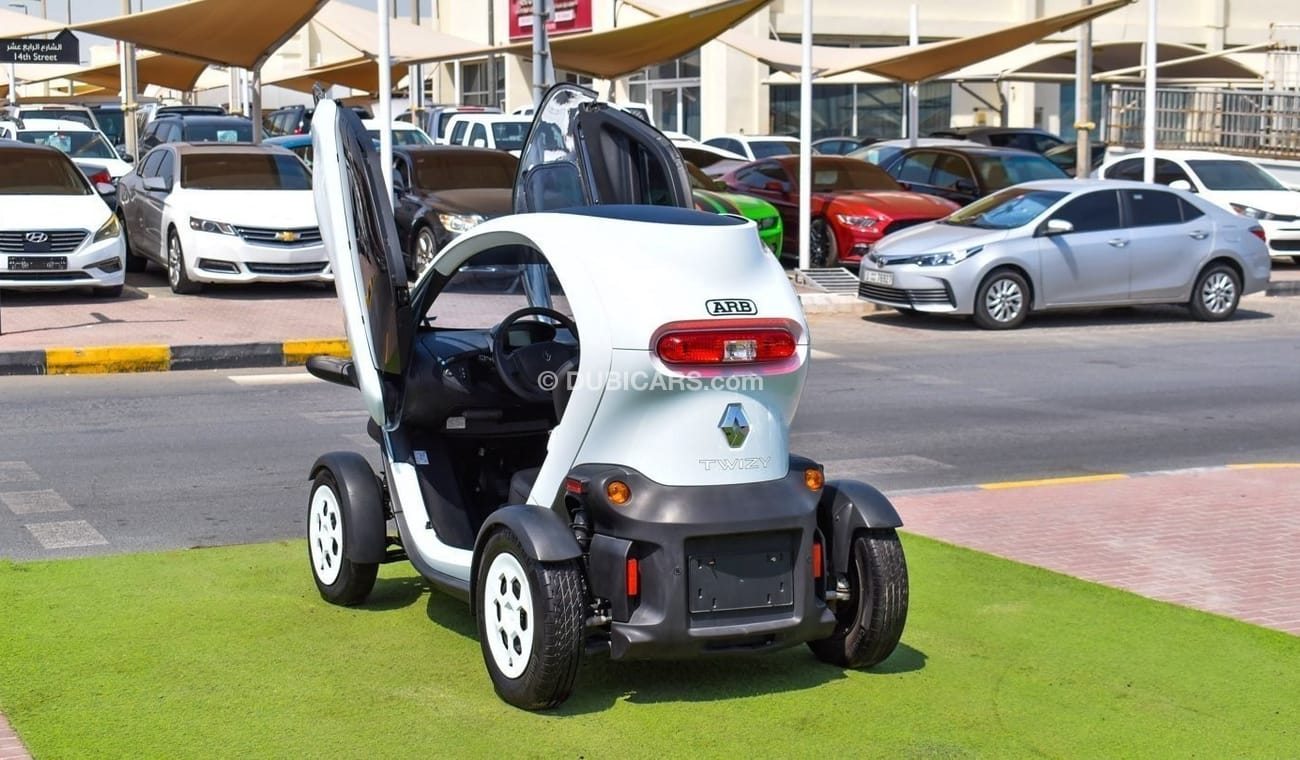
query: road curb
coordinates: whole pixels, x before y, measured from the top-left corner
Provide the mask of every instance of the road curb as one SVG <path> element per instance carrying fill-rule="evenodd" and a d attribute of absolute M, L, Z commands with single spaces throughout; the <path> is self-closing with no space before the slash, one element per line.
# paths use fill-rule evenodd
<path fill-rule="evenodd" d="M 884 308 L 870 302 L 862 300 L 853 295 L 846 295 L 826 293 L 799 293 L 798 297 L 806 315 L 823 314 L 866 314 L 873 313 Z"/>
<path fill-rule="evenodd" d="M 1280 281 L 1271 281 L 1265 292 L 1267 296 L 1295 296 L 1300 295 L 1300 280 L 1284 280 Z"/>
<path fill-rule="evenodd" d="M 206 345 L 138 345 L 91 347 L 62 347 L 31 351 L 0 352 L 0 376 L 74 374 L 100 374 L 213 369 L 300 366 L 311 356 L 321 354 L 343 357 L 351 355 L 345 338 Z"/>

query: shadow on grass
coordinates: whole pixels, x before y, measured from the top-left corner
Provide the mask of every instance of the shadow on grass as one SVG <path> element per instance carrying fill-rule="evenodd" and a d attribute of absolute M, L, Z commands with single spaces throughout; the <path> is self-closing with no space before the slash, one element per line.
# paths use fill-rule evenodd
<path fill-rule="evenodd" d="M 364 611 L 390 611 L 407 607 L 417 602 L 420 597 L 428 591 L 427 583 L 418 576 L 397 578 L 379 578 L 364 604 L 358 605 L 356 609 Z"/>

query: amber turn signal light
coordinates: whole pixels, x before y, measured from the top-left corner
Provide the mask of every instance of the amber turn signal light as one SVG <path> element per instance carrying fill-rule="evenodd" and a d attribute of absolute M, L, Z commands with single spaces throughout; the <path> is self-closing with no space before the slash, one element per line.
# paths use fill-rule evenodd
<path fill-rule="evenodd" d="M 824 485 L 824 472 L 819 468 L 806 468 L 804 474 L 806 487 L 810 490 L 816 491 L 822 489 Z"/>
<path fill-rule="evenodd" d="M 621 481 L 610 481 L 606 487 L 606 494 L 608 499 L 613 503 L 619 505 L 625 504 L 630 500 L 631 492 L 627 484 Z"/>

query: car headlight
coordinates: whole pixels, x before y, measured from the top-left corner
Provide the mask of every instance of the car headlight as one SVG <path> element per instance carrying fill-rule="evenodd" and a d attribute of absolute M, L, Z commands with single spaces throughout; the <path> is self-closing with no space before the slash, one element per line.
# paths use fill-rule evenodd
<path fill-rule="evenodd" d="M 756 220 L 756 225 L 759 230 L 767 230 L 776 227 L 779 222 L 779 216 L 771 216 Z"/>
<path fill-rule="evenodd" d="M 923 254 L 912 258 L 908 263 L 913 263 L 919 266 L 947 266 L 957 264 L 982 251 L 983 245 L 967 249 L 961 249 L 940 253 Z"/>
<path fill-rule="evenodd" d="M 94 236 L 92 242 L 95 243 L 112 238 L 119 237 L 121 231 L 120 226 L 116 215 L 110 214 L 107 220 L 99 227 Z"/>
<path fill-rule="evenodd" d="M 1241 204 L 1231 203 L 1230 205 L 1234 211 L 1241 215 L 1252 218 L 1262 220 L 1271 220 L 1276 219 L 1278 215 L 1253 207 Z"/>
<path fill-rule="evenodd" d="M 875 226 L 880 220 L 874 217 L 859 215 L 853 215 L 837 214 L 836 217 L 841 224 L 851 227 L 861 229 L 869 229 Z"/>
<path fill-rule="evenodd" d="M 484 221 L 484 217 L 477 214 L 461 214 L 439 213 L 438 218 L 443 228 L 453 235 L 457 235 L 466 232 Z"/>
<path fill-rule="evenodd" d="M 190 228 L 197 231 L 228 235 L 238 235 L 238 231 L 231 225 L 226 223 L 202 219 L 194 217 L 190 217 L 189 222 Z"/>

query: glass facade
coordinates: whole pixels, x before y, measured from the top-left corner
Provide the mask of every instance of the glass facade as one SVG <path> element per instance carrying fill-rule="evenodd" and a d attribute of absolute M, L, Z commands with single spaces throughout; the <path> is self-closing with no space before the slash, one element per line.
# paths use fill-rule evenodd
<path fill-rule="evenodd" d="M 698 49 L 678 59 L 649 67 L 628 78 L 629 101 L 650 104 L 655 124 L 662 130 L 682 132 L 695 138 L 700 139 L 700 57 Z"/>
<path fill-rule="evenodd" d="M 869 136 L 890 139 L 905 136 L 905 84 L 814 84 L 812 101 L 813 139 L 843 135 Z M 923 83 L 919 89 L 919 135 L 949 127 L 952 113 L 951 84 L 943 82 Z M 800 127 L 799 110 L 800 88 L 799 84 L 775 84 L 770 87 L 771 117 L 770 134 L 797 135 Z"/>
<path fill-rule="evenodd" d="M 494 67 L 489 67 L 489 60 L 480 60 L 461 64 L 461 102 L 466 105 L 485 106 L 499 106 L 505 94 L 505 67 L 499 59 Z M 495 69 L 496 84 L 493 89 L 489 69 Z"/>

